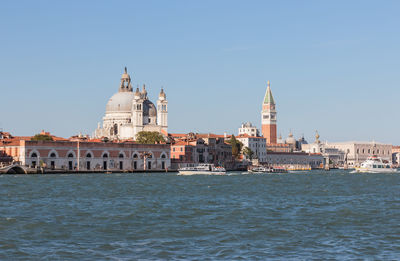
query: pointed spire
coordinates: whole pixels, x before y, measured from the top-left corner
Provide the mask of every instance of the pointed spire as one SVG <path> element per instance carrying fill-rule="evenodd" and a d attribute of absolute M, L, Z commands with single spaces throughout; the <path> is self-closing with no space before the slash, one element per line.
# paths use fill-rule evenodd
<path fill-rule="evenodd" d="M 127 73 L 127 67 L 125 65 L 124 71 L 126 75 Z"/>
<path fill-rule="evenodd" d="M 140 92 L 138 86 L 136 89 L 135 95 L 136 97 L 140 97 Z"/>
<path fill-rule="evenodd" d="M 142 90 L 141 94 L 142 92 L 142 97 L 143 99 L 147 99 L 147 92 L 145 86 L 145 84 L 143 84 Z"/>
<path fill-rule="evenodd" d="M 268 80 L 267 84 L 267 88 L 263 103 L 266 104 L 275 104 L 272 94 L 272 92 L 270 86 L 270 81 Z"/>

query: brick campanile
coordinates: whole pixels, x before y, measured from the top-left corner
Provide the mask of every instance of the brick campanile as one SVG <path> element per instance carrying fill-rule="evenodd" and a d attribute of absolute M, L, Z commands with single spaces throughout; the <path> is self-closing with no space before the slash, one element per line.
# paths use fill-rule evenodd
<path fill-rule="evenodd" d="M 275 104 L 270 87 L 270 83 L 268 80 L 266 93 L 265 95 L 262 106 L 261 118 L 262 126 L 262 133 L 263 137 L 267 139 L 267 144 L 276 143 L 277 143 L 277 136 L 276 115 L 277 113 L 275 108 Z"/>

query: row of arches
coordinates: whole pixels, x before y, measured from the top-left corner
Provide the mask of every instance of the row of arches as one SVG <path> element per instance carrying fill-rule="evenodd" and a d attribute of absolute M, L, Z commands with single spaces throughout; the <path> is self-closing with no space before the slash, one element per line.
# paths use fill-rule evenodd
<path fill-rule="evenodd" d="M 53 150 L 49 152 L 47 157 L 50 158 L 59 158 L 57 151 Z M 141 159 L 144 157 L 144 153 L 134 152 L 132 156 L 133 159 Z M 40 157 L 40 153 L 36 150 L 33 150 L 30 154 L 29 158 L 36 158 Z M 94 156 L 93 152 L 89 151 L 84 154 L 86 155 L 81 155 L 82 158 L 94 158 Z M 67 154 L 67 158 L 76 158 L 76 155 L 74 151 L 69 151 Z M 124 159 L 128 158 L 124 152 L 120 152 L 118 155 L 118 158 L 123 159 Z M 104 151 L 106 152 L 103 152 L 101 158 L 108 158 L 110 157 L 110 153 L 108 151 Z M 146 158 L 150 159 L 154 157 L 154 153 L 150 152 L 146 152 Z M 160 156 L 161 159 L 166 159 L 167 157 L 167 153 L 163 152 L 162 152 Z"/>

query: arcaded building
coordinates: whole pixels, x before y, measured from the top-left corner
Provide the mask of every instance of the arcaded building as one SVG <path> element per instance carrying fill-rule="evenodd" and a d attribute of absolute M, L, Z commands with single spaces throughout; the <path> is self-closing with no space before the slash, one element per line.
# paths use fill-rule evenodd
<path fill-rule="evenodd" d="M 12 157 L 13 161 L 23 166 L 33 168 L 41 167 L 52 170 L 79 171 L 128 171 L 130 172 L 148 170 L 157 170 L 162 171 L 170 168 L 170 145 L 164 144 L 137 144 L 133 142 L 108 142 L 90 141 L 68 140 L 44 141 L 34 141 L 29 138 L 23 138 L 18 137 L 0 141 L 1 146 L 0 154 Z"/>
<path fill-rule="evenodd" d="M 141 91 L 137 87 L 135 92 L 133 91 L 131 79 L 130 75 L 127 72 L 127 67 L 122 75 L 120 85 L 117 93 L 114 94 L 109 100 L 106 106 L 106 110 L 102 125 L 99 123 L 97 128 L 94 133 L 94 138 L 107 138 L 113 140 L 123 140 L 127 139 L 136 140 L 136 134 L 142 131 L 155 131 L 167 136 L 168 126 L 168 104 L 165 92 L 161 89 L 156 105 L 150 101 L 147 95 L 147 91 L 144 84 Z"/>

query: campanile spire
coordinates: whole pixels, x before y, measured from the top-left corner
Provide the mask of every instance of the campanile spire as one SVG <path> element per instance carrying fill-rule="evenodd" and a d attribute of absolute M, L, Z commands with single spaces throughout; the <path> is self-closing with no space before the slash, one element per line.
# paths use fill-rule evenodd
<path fill-rule="evenodd" d="M 270 82 L 268 79 L 267 86 L 267 87 L 262 106 L 261 118 L 262 124 L 262 132 L 263 136 L 267 139 L 267 143 L 271 144 L 272 143 L 277 143 L 277 127 L 276 123 L 277 123 L 276 115 L 277 113 L 275 107 L 275 103 L 270 86 Z"/>

